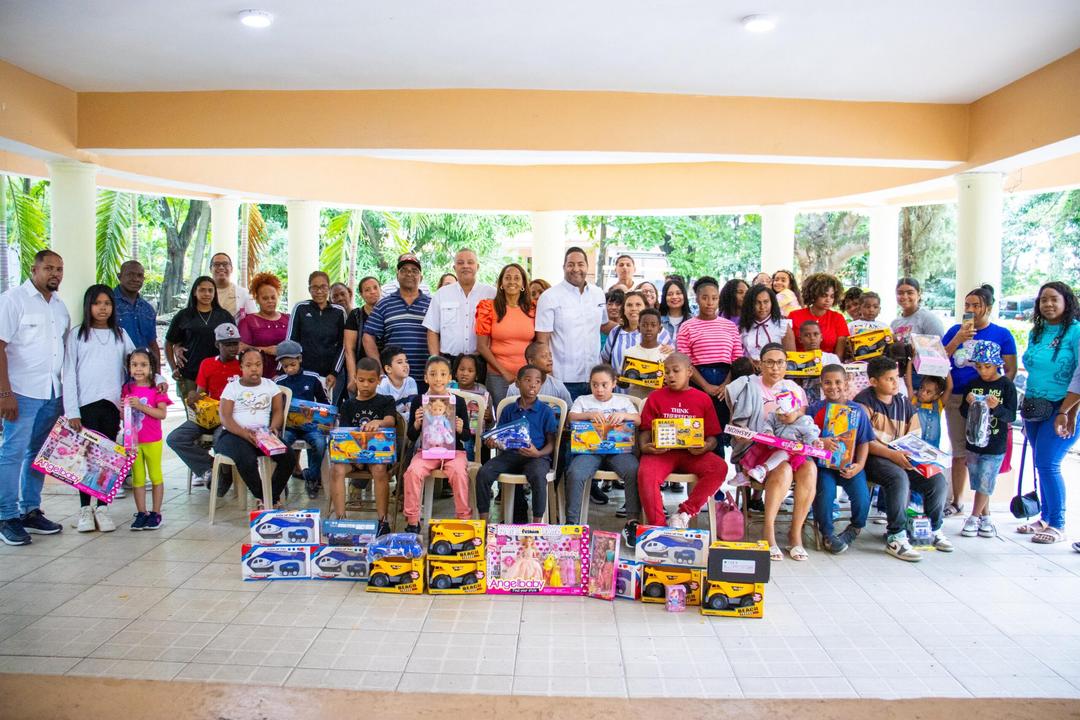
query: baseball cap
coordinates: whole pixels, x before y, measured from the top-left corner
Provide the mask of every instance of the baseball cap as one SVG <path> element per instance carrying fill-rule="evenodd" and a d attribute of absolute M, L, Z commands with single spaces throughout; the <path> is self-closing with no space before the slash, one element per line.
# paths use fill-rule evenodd
<path fill-rule="evenodd" d="M 279 360 L 287 358 L 298 358 L 302 356 L 302 346 L 297 342 L 291 340 L 287 340 L 280 343 L 276 346 L 276 358 Z"/>
<path fill-rule="evenodd" d="M 414 264 L 418 269 L 422 269 L 420 261 L 414 253 L 409 252 L 400 255 L 397 262 L 397 269 L 399 269 L 405 264 Z"/>
<path fill-rule="evenodd" d="M 215 342 L 240 342 L 240 335 L 236 325 L 229 323 L 223 323 L 215 328 L 214 332 Z"/>

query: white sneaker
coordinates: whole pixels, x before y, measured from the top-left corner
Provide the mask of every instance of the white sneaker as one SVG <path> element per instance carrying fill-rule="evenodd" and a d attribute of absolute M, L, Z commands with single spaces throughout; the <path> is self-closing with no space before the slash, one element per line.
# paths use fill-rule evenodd
<path fill-rule="evenodd" d="M 747 474 L 750 478 L 759 483 L 764 483 L 768 470 L 764 465 L 758 465 L 746 471 Z"/>
<path fill-rule="evenodd" d="M 750 485 L 750 480 L 740 469 L 729 483 L 731 487 L 735 488 Z"/>
<path fill-rule="evenodd" d="M 672 528 L 683 529 L 688 528 L 691 519 L 690 515 L 684 512 L 678 512 L 671 516 L 668 526 Z"/>
<path fill-rule="evenodd" d="M 944 552 L 951 552 L 954 550 L 954 546 L 941 529 L 933 532 L 933 546 L 937 551 Z"/>
<path fill-rule="evenodd" d="M 886 525 L 888 521 L 887 516 L 883 511 L 877 510 L 872 510 L 869 515 L 870 519 L 873 524 L 882 525 Z"/>
<path fill-rule="evenodd" d="M 978 535 L 981 537 L 991 538 L 997 535 L 996 527 L 995 526 L 989 515 L 985 515 L 980 518 L 978 525 Z"/>
<path fill-rule="evenodd" d="M 77 531 L 81 533 L 95 531 L 96 527 L 94 518 L 93 509 L 89 506 L 80 507 L 77 526 Z"/>
<path fill-rule="evenodd" d="M 94 519 L 98 529 L 102 532 L 112 532 L 116 530 L 116 526 L 109 515 L 108 507 L 103 505 L 98 505 L 94 510 Z"/>
<path fill-rule="evenodd" d="M 977 535 L 980 527 L 980 519 L 975 516 L 969 516 L 965 521 L 964 525 L 961 531 L 961 535 L 964 537 L 973 537 Z"/>
<path fill-rule="evenodd" d="M 886 552 L 892 556 L 905 561 L 916 562 L 922 559 L 922 555 L 909 544 L 906 531 L 902 531 L 893 535 L 887 536 Z"/>
<path fill-rule="evenodd" d="M 209 485 L 211 470 L 197 475 L 193 475 L 192 482 L 192 487 L 204 487 Z"/>

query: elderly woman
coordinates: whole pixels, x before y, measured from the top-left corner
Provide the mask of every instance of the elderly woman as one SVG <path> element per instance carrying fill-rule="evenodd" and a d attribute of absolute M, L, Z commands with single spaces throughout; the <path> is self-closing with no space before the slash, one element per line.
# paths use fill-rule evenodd
<path fill-rule="evenodd" d="M 273 273 L 264 272 L 256 275 L 250 280 L 249 289 L 259 308 L 256 313 L 245 315 L 238 324 L 241 340 L 241 348 L 256 348 L 262 353 L 262 371 L 264 377 L 273 378 L 276 374 L 276 346 L 286 339 L 290 316 L 286 313 L 279 312 L 278 307 L 282 285 L 280 280 Z"/>
<path fill-rule="evenodd" d="M 802 292 L 806 306 L 789 314 L 793 325 L 792 330 L 799 350 L 805 350 L 798 343 L 799 329 L 803 322 L 812 319 L 818 322 L 822 334 L 820 349 L 824 352 L 832 352 L 843 360 L 845 354 L 847 339 L 850 334 L 844 315 L 832 309 L 843 290 L 841 283 L 835 276 L 824 273 L 817 273 L 809 276 L 804 280 Z"/>
<path fill-rule="evenodd" d="M 801 388 L 793 382 L 784 378 L 786 367 L 786 353 L 782 345 L 771 343 L 761 349 L 761 375 L 744 376 L 732 381 L 727 387 L 727 398 L 732 424 L 757 432 L 765 432 L 769 415 L 778 411 L 776 398 L 780 392 L 791 392 L 802 401 L 803 407 L 795 410 L 796 414 L 805 411 L 805 396 Z M 815 463 L 805 456 L 792 454 L 790 458 L 767 472 L 764 483 L 765 493 L 765 512 L 764 537 L 770 544 L 770 555 L 773 560 L 781 560 L 783 556 L 776 539 L 775 526 L 776 516 L 793 483 L 795 484 L 795 499 L 789 535 L 789 554 L 793 560 L 804 561 L 808 556 L 802 544 L 803 527 L 816 492 L 817 472 Z M 734 439 L 732 460 L 737 462 L 754 443 Z"/>
<path fill-rule="evenodd" d="M 518 372 L 526 363 L 524 355 L 525 350 L 535 337 L 534 307 L 526 289 L 529 285 L 526 272 L 522 266 L 516 263 L 510 263 L 501 270 L 496 283 L 496 297 L 492 300 L 481 300 L 477 306 L 475 329 L 477 336 L 477 350 L 487 363 L 486 386 L 491 395 L 493 405 L 497 405 L 506 395 L 510 385 L 514 383 Z"/>

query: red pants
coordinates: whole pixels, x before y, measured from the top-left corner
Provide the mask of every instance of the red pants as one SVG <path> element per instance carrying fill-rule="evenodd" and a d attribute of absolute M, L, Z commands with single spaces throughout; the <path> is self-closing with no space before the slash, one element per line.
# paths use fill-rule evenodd
<path fill-rule="evenodd" d="M 687 473 L 697 475 L 698 481 L 693 487 L 687 500 L 680 505 L 678 510 L 692 516 L 696 515 L 706 503 L 708 499 L 716 493 L 726 477 L 727 465 L 724 459 L 712 452 L 695 456 L 684 450 L 671 450 L 661 455 L 643 454 L 640 460 L 638 478 L 638 490 L 647 523 L 651 525 L 665 525 L 664 505 L 660 486 L 667 476 L 673 473 Z"/>
<path fill-rule="evenodd" d="M 457 451 L 453 460 L 426 460 L 421 457 L 421 453 L 417 450 L 404 474 L 404 513 L 408 524 L 419 524 L 421 512 L 421 498 L 425 481 L 434 469 L 441 469 L 448 475 L 447 480 L 452 488 L 457 519 L 471 519 L 471 507 L 469 501 L 469 478 L 465 452 Z"/>

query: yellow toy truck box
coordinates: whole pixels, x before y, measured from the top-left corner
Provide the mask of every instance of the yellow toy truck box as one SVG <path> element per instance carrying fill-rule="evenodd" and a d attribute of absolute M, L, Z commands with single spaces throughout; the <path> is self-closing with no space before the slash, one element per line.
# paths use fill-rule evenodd
<path fill-rule="evenodd" d="M 193 407 L 186 407 L 188 419 L 192 421 L 201 428 L 208 430 L 215 430 L 221 423 L 219 409 L 219 401 L 213 399 L 208 396 L 201 396 L 193 402 Z"/>
<path fill-rule="evenodd" d="M 732 583 L 705 579 L 701 608 L 701 614 L 711 616 L 724 616 L 754 618 L 761 618 L 764 614 L 764 583 Z"/>
<path fill-rule="evenodd" d="M 704 420 L 700 418 L 656 418 L 652 422 L 653 445 L 658 448 L 676 449 L 699 448 L 705 446 L 704 427 Z"/>
<path fill-rule="evenodd" d="M 884 355 L 893 340 L 893 335 L 890 328 L 885 327 L 865 331 L 852 336 L 848 340 L 849 352 L 854 362 L 863 362 Z"/>
<path fill-rule="evenodd" d="M 768 542 L 763 540 L 754 542 L 741 542 L 719 541 L 713 542 L 709 548 L 706 576 L 708 580 L 742 584 L 766 583 L 770 580 L 771 565 Z"/>
<path fill-rule="evenodd" d="M 431 559 L 438 558 L 443 560 L 484 562 L 486 555 L 485 543 L 486 533 L 486 522 L 482 520 L 432 519 L 429 526 L 429 535 L 428 554 Z"/>
<path fill-rule="evenodd" d="M 428 580 L 428 592 L 433 595 L 441 594 L 456 595 L 486 594 L 486 564 L 482 561 L 463 561 L 453 558 L 433 557 L 429 556 L 427 560 Z"/>
<path fill-rule="evenodd" d="M 811 351 L 790 351 L 786 352 L 787 362 L 786 377 L 818 377 L 822 372 L 823 362 L 821 349 Z"/>
<path fill-rule="evenodd" d="M 644 565 L 642 569 L 641 586 L 641 600 L 645 603 L 666 603 L 666 587 L 670 585 L 683 584 L 686 589 L 686 606 L 699 606 L 701 602 L 701 570 L 694 568 L 664 566 Z"/>
<path fill-rule="evenodd" d="M 663 386 L 664 378 L 664 372 L 663 363 L 630 357 L 625 357 L 617 381 L 621 387 L 634 385 L 651 389 L 657 389 Z"/>
<path fill-rule="evenodd" d="M 423 594 L 425 583 L 425 563 L 423 558 L 384 557 L 370 562 L 367 592 L 374 592 L 417 595 Z"/>

